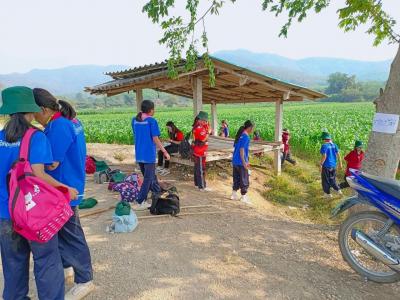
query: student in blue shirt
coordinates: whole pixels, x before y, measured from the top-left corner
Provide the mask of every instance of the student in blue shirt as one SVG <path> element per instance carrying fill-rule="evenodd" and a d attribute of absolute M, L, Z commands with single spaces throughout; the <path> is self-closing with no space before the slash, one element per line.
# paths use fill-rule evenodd
<path fill-rule="evenodd" d="M 83 126 L 76 118 L 76 113 L 70 104 L 65 101 L 58 100 L 50 93 L 46 90 L 38 88 L 34 88 L 33 91 L 36 103 L 41 108 L 40 112 L 35 113 L 35 119 L 45 128 L 44 131 L 50 143 L 53 155 L 53 163 L 47 169 L 47 173 L 56 179 L 65 184 L 75 187 L 79 192 L 77 199 L 70 202 L 74 214 L 58 233 L 59 245 L 60 252 L 62 259 L 66 277 L 74 277 L 75 286 L 66 293 L 66 299 L 80 299 L 86 296 L 94 290 L 92 266 L 90 252 L 79 218 L 77 206 L 82 202 L 85 186 L 85 176 L 86 146 Z"/>
<path fill-rule="evenodd" d="M 139 193 L 137 199 L 138 207 L 135 209 L 148 209 L 151 205 L 146 202 L 149 191 L 156 194 L 161 192 L 156 175 L 156 148 L 158 147 L 163 154 L 166 160 L 170 160 L 170 156 L 162 144 L 159 138 L 160 134 L 160 130 L 156 119 L 153 117 L 155 112 L 154 103 L 149 100 L 144 100 L 141 105 L 141 111 L 132 121 L 132 126 L 135 143 L 135 154 L 136 160 L 144 177 L 144 179 Z"/>
<path fill-rule="evenodd" d="M 233 166 L 233 190 L 231 198 L 233 200 L 240 200 L 247 204 L 252 204 L 248 197 L 247 193 L 249 186 L 249 157 L 250 135 L 254 129 L 254 124 L 248 119 L 243 126 L 241 126 L 236 135 L 234 145 L 234 149 L 232 162 Z M 241 193 L 241 197 L 240 199 L 237 193 L 240 188 Z"/>
<path fill-rule="evenodd" d="M 337 193 L 342 194 L 342 192 L 336 181 L 337 166 L 339 163 L 339 167 L 342 168 L 342 164 L 339 149 L 337 145 L 333 143 L 332 139 L 330 134 L 324 131 L 321 136 L 323 143 L 320 150 L 321 157 L 320 166 L 322 186 L 324 193 L 324 197 L 328 198 L 332 198 L 331 192 L 331 188 L 337 192 Z"/>
<path fill-rule="evenodd" d="M 3 130 L 0 130 L 0 155 L 1 159 L 0 168 L 0 242 L 4 281 L 3 299 L 7 300 L 22 299 L 28 299 L 29 289 L 29 267 L 30 253 L 33 253 L 35 280 L 39 299 L 59 300 L 64 298 L 64 274 L 58 246 L 58 238 L 56 234 L 48 243 L 29 242 L 23 237 L 14 233 L 8 207 L 9 195 L 8 190 L 7 175 L 13 163 L 18 159 L 21 140 L 27 130 L 32 127 L 31 123 L 35 117 L 33 113 L 41 110 L 35 103 L 32 89 L 25 87 L 12 87 L 1 91 L 3 104 L 0 110 L 0 115 L 9 115 L 9 119 Z M 37 131 L 32 137 L 30 146 L 29 159 L 34 175 L 40 178 L 52 186 L 63 186 L 68 188 L 71 199 L 76 198 L 78 191 L 59 182 L 44 172 L 45 165 L 53 163 L 51 148 L 45 135 L 41 131 Z"/>

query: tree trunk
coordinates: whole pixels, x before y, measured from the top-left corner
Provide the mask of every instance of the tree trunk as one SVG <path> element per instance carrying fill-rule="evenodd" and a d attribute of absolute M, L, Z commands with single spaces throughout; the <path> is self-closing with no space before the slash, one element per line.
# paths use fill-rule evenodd
<path fill-rule="evenodd" d="M 366 153 L 365 160 L 363 163 L 363 171 L 370 174 L 390 178 L 395 178 L 400 158 L 400 131 L 398 127 L 396 134 L 390 134 L 371 132 Z M 391 66 L 390 74 L 384 92 L 379 96 L 375 102 L 377 112 L 400 115 L 400 45 L 397 54 Z"/>

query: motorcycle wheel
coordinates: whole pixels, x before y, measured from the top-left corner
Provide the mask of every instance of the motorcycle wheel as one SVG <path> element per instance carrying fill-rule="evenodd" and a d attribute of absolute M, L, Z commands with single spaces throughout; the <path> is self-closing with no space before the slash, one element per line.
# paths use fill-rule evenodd
<path fill-rule="evenodd" d="M 362 276 L 372 281 L 379 283 L 392 283 L 400 281 L 400 274 L 390 268 L 378 260 L 367 252 L 351 238 L 352 229 L 357 229 L 361 230 L 376 242 L 386 244 L 377 234 L 384 226 L 388 219 L 388 217 L 382 213 L 373 211 L 363 212 L 359 212 L 351 215 L 341 224 L 339 234 L 339 246 L 344 260 L 348 263 L 350 267 Z M 400 237 L 400 228 L 395 224 L 393 224 L 383 238 L 386 239 L 392 238 L 396 239 Z"/>

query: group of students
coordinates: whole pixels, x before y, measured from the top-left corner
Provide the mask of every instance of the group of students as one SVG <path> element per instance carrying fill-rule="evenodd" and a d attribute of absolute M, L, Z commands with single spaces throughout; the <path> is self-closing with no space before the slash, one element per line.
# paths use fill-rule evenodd
<path fill-rule="evenodd" d="M 136 161 L 139 166 L 144 178 L 142 186 L 136 201 L 138 206 L 137 209 L 145 209 L 151 206 L 146 200 L 150 191 L 155 194 L 160 193 L 161 189 L 157 177 L 157 173 L 164 175 L 169 174 L 169 165 L 170 155 L 179 151 L 179 145 L 185 138 L 183 134 L 171 120 L 166 125 L 168 132 L 170 145 L 164 146 L 160 139 L 160 129 L 156 119 L 154 117 L 155 111 L 155 107 L 153 102 L 149 100 L 144 100 L 141 105 L 141 110 L 138 114 L 132 121 L 132 127 L 134 139 Z M 237 200 L 241 199 L 244 203 L 251 203 L 247 196 L 247 192 L 249 185 L 249 155 L 250 135 L 253 131 L 254 125 L 251 121 L 246 121 L 236 134 L 234 146 L 233 161 L 233 188 L 232 199 Z M 192 127 L 191 135 L 192 145 L 191 143 L 194 165 L 194 184 L 197 189 L 204 192 L 211 191 L 207 186 L 206 179 L 206 160 L 208 148 L 208 140 L 212 130 L 208 120 L 208 113 L 200 111 L 195 118 Z M 236 194 L 240 190 L 241 196 Z M 158 165 L 156 168 L 157 162 L 158 157 Z"/>
<path fill-rule="evenodd" d="M 58 100 L 46 90 L 38 88 L 32 89 L 25 87 L 10 87 L 2 91 L 2 105 L 0 109 L 0 115 L 8 115 L 8 120 L 0 133 L 0 242 L 4 281 L 3 300 L 29 299 L 29 273 L 30 255 L 33 254 L 35 280 L 39 299 L 81 299 L 94 290 L 93 273 L 90 252 L 79 219 L 77 208 L 83 197 L 85 184 L 85 166 L 86 148 L 84 132 L 82 125 L 76 118 L 76 113 L 70 104 L 65 101 Z M 48 184 L 55 187 L 63 186 L 68 189 L 74 214 L 54 237 L 46 243 L 41 243 L 29 241 L 14 231 L 9 211 L 9 196 L 7 176 L 14 163 L 19 157 L 21 141 L 28 129 L 35 128 L 32 123 L 35 119 L 45 130 L 38 129 L 32 136 L 28 159 L 33 170 L 33 174 Z M 73 275 L 75 284 L 65 295 L 65 280 Z"/>

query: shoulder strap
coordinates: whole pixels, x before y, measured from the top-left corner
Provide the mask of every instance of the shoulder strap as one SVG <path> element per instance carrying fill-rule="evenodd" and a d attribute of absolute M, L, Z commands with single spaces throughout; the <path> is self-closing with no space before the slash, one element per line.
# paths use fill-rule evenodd
<path fill-rule="evenodd" d="M 19 158 L 21 159 L 28 160 L 29 158 L 30 147 L 31 141 L 33 135 L 37 130 L 38 129 L 30 128 L 29 128 L 24 135 L 22 139 L 20 147 L 20 151 Z"/>

